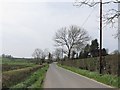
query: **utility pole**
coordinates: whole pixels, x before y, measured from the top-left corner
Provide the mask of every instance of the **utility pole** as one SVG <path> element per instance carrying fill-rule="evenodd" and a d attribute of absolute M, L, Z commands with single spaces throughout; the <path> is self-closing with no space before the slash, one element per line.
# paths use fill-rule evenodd
<path fill-rule="evenodd" d="M 62 49 L 62 60 L 64 58 L 63 55 L 63 46 Z"/>
<path fill-rule="evenodd" d="M 102 74 L 102 0 L 100 0 L 100 47 L 99 54 L 100 64 L 99 69 L 99 73 Z"/>
<path fill-rule="evenodd" d="M 62 62 L 61 61 L 62 64 L 63 66 L 63 57 L 64 59 L 63 54 L 63 45 L 62 47 L 62 60 L 61 58 Z"/>

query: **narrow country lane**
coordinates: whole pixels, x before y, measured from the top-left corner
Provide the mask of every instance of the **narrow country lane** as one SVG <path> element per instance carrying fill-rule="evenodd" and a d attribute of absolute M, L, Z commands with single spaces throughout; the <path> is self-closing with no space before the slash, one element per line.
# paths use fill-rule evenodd
<path fill-rule="evenodd" d="M 106 85 L 99 83 L 87 78 L 81 76 L 74 73 L 72 73 L 72 72 L 57 66 L 56 63 L 52 63 L 51 65 L 50 63 L 50 66 L 47 72 L 46 77 L 44 84 L 44 88 L 111 88 Z"/>

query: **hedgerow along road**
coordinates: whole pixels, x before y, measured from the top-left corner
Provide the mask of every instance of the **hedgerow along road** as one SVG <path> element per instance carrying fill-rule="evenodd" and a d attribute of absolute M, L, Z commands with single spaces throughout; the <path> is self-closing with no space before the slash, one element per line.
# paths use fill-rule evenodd
<path fill-rule="evenodd" d="M 85 77 L 72 72 L 68 70 L 62 68 L 56 65 L 56 63 L 51 63 L 53 64 L 50 64 L 48 71 L 47 71 L 45 80 L 44 84 L 44 88 L 113 88 L 109 86 L 95 81 Z"/>

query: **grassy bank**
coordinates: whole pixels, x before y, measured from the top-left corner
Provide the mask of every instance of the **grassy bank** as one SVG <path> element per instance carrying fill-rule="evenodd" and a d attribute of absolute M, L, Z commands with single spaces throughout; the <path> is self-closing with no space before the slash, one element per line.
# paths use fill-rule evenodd
<path fill-rule="evenodd" d="M 48 65 L 46 65 L 46 66 L 40 69 L 35 72 L 23 82 L 20 83 L 12 87 L 11 88 L 11 89 L 18 88 L 22 90 L 26 88 L 43 88 L 43 81 L 45 77 L 46 72 L 48 68 Z"/>
<path fill-rule="evenodd" d="M 87 77 L 95 80 L 102 83 L 115 87 L 120 88 L 120 77 L 109 75 L 108 74 L 102 75 L 98 74 L 100 73 L 95 72 L 91 72 L 87 70 L 79 69 L 80 68 L 71 67 L 63 65 L 58 64 L 58 66 L 62 67 L 69 70 L 79 74 Z"/>

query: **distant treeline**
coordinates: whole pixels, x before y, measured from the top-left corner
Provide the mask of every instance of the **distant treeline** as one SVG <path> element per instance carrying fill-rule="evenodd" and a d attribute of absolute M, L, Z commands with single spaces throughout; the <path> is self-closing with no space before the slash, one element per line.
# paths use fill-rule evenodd
<path fill-rule="evenodd" d="M 26 60 L 33 60 L 33 58 L 22 58 L 14 57 L 11 55 L 2 54 L 2 58 L 14 59 L 18 60 L 16 59 L 20 59 L 23 60 L 21 59 Z"/>
<path fill-rule="evenodd" d="M 2 54 L 2 58 L 15 58 L 11 55 L 10 55 Z"/>

